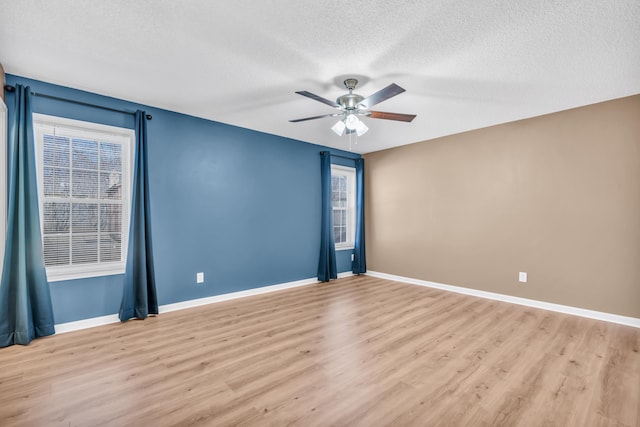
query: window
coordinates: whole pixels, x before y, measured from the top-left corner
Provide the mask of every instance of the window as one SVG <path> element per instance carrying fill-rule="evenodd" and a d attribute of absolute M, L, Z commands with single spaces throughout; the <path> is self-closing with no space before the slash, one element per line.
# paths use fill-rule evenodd
<path fill-rule="evenodd" d="M 355 235 L 355 168 L 332 165 L 332 196 L 333 218 L 333 230 L 336 249 L 351 249 L 354 247 Z"/>
<path fill-rule="evenodd" d="M 132 150 L 135 136 L 133 130 L 114 127 L 44 115 L 34 114 L 34 131 L 36 142 L 39 205 L 45 264 L 49 281 L 63 280 L 123 273 L 125 269 L 130 207 Z"/>

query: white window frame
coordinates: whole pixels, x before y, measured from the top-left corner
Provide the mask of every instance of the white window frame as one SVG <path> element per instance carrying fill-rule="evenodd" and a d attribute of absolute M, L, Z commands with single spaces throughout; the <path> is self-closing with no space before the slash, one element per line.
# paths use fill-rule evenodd
<path fill-rule="evenodd" d="M 348 194 L 347 205 L 347 242 L 343 243 L 335 243 L 335 250 L 354 250 L 355 242 L 356 210 L 356 168 L 331 164 L 331 172 L 332 176 L 346 176 L 347 180 L 347 190 Z M 332 219 L 334 209 L 332 205 Z M 333 234 L 333 229 L 331 231 Z"/>
<path fill-rule="evenodd" d="M 38 179 L 38 190 L 41 230 L 43 237 L 43 205 L 44 201 L 43 168 L 42 160 L 43 152 L 43 138 L 45 133 L 63 136 L 80 137 L 101 141 L 119 143 L 123 145 L 122 173 L 122 249 L 122 260 L 115 262 L 99 262 L 95 264 L 64 266 L 54 266 L 46 267 L 48 282 L 121 274 L 125 272 L 128 244 L 131 203 L 133 162 L 135 139 L 135 130 L 52 116 L 34 113 L 33 117 L 36 146 L 36 160 Z"/>
<path fill-rule="evenodd" d="M 4 102 L 0 97 L 0 182 L 3 184 L 0 184 L 0 279 L 2 276 L 6 240 L 7 222 L 7 202 L 8 178 L 7 174 L 8 122 L 8 110 Z"/>

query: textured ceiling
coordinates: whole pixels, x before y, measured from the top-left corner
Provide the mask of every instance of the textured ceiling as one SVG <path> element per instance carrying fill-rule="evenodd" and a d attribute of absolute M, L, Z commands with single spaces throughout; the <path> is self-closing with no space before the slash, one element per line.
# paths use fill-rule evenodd
<path fill-rule="evenodd" d="M 331 107 L 293 93 L 302 89 L 333 100 L 345 92 L 341 82 L 347 76 L 357 75 L 363 83 L 355 91 L 366 96 L 394 82 L 408 91 L 376 106 L 375 110 L 418 114 L 412 124 L 364 118 L 371 130 L 352 147 L 355 152 L 364 153 L 640 93 L 640 0 L 491 0 L 349 1 L 327 0 L 304 1 L 288 0 L 181 1 L 169 0 L 58 0 L 54 1 L 0 0 L 0 59 L 7 73 L 29 77 L 296 139 L 348 150 L 350 138 L 337 136 L 329 129 L 337 119 L 328 118 L 294 124 L 287 120 L 334 112 Z"/>

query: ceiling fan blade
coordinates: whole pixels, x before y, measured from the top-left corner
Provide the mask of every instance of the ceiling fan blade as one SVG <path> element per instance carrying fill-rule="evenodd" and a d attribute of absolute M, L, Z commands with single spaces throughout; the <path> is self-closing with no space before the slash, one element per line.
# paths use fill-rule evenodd
<path fill-rule="evenodd" d="M 297 122 L 300 122 L 309 120 L 313 120 L 322 118 L 327 117 L 331 117 L 339 115 L 340 114 L 324 114 L 326 115 L 322 115 L 316 116 L 303 118 L 299 119 L 290 120 L 288 121 L 293 123 Z"/>
<path fill-rule="evenodd" d="M 335 102 L 306 91 L 298 91 L 294 93 L 296 93 L 301 95 L 315 100 L 336 108 L 341 108 L 341 106 Z"/>
<path fill-rule="evenodd" d="M 410 122 L 416 117 L 416 115 L 406 114 L 394 113 L 375 111 L 370 111 L 368 115 L 371 118 L 391 120 L 399 121 Z"/>
<path fill-rule="evenodd" d="M 401 93 L 406 90 L 399 86 L 393 83 L 388 86 L 382 89 L 366 98 L 358 104 L 358 108 L 369 108 L 377 104 Z"/>

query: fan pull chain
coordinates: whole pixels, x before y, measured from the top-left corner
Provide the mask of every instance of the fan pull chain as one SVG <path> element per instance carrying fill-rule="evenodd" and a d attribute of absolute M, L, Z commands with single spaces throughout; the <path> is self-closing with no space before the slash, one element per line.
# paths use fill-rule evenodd
<path fill-rule="evenodd" d="M 352 132 L 348 134 L 349 136 L 349 151 L 352 151 L 352 148 L 353 144 L 357 145 L 358 143 L 358 137 L 357 133 L 354 132 Z M 352 145 L 352 135 L 355 133 L 355 139 Z"/>

